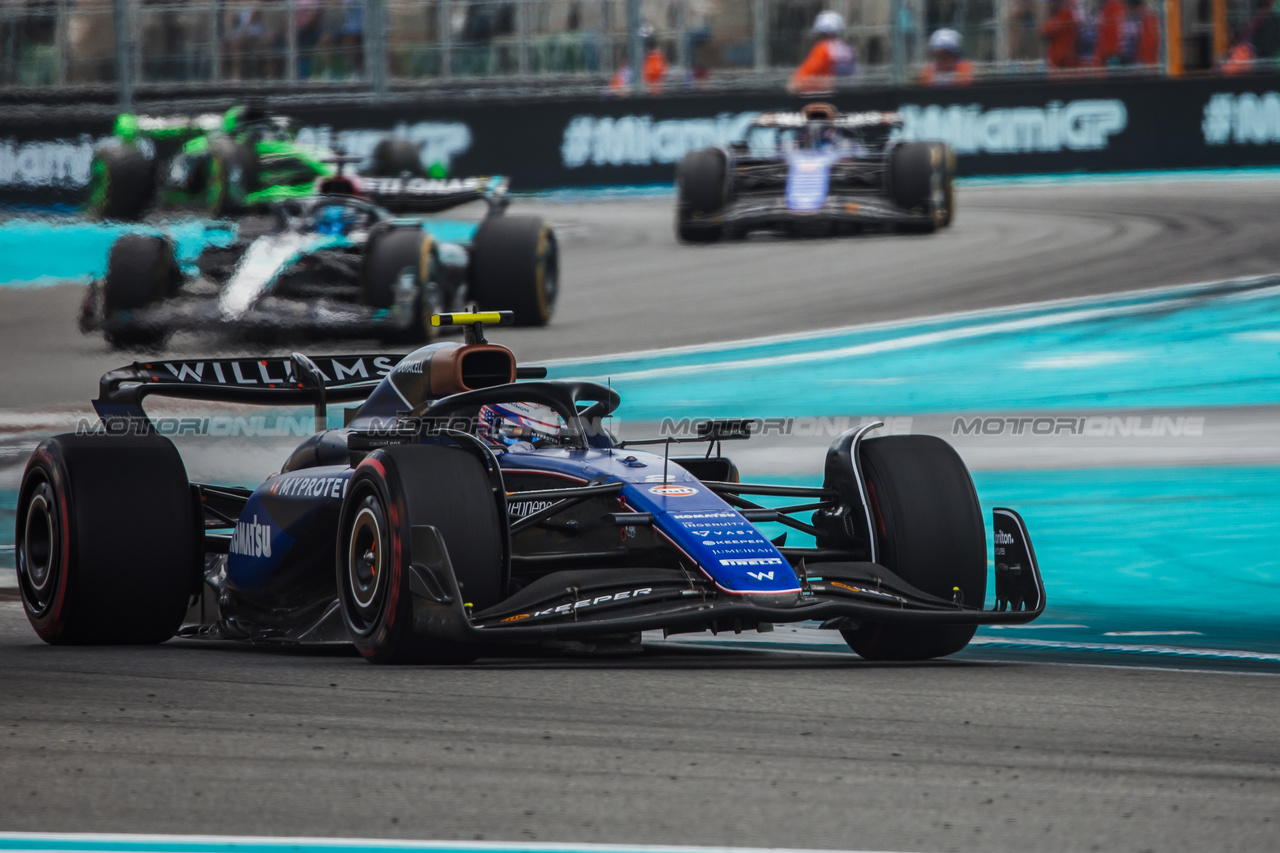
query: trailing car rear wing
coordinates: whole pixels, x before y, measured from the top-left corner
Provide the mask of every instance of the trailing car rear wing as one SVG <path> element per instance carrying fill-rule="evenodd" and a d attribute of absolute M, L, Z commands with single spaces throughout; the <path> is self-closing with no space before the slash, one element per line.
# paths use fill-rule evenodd
<path fill-rule="evenodd" d="M 502 176 L 481 176 L 462 178 L 383 177 L 361 177 L 352 179 L 359 193 L 392 212 L 415 212 L 428 213 L 441 211 L 474 201 L 486 201 L 492 210 L 504 209 L 509 201 L 506 196 L 510 180 Z"/>
<path fill-rule="evenodd" d="M 810 117 L 801 112 L 767 112 L 760 115 L 755 122 L 755 127 L 795 128 L 813 125 L 822 125 L 850 129 L 884 126 L 897 127 L 903 123 L 899 113 L 890 111 L 866 111 L 855 113 L 841 114 L 832 119 L 822 119 Z"/>

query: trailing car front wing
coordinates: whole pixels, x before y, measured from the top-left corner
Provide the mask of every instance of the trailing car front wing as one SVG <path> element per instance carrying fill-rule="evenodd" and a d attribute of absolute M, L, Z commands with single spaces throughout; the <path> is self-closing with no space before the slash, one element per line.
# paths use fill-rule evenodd
<path fill-rule="evenodd" d="M 810 211 L 797 211 L 789 208 L 784 195 L 743 195 L 726 205 L 720 212 L 699 220 L 699 224 L 735 226 L 746 228 L 757 228 L 816 221 L 868 225 L 897 225 L 921 227 L 933 223 L 933 213 L 907 211 L 885 197 L 867 194 L 844 194 L 832 193 L 821 207 Z"/>

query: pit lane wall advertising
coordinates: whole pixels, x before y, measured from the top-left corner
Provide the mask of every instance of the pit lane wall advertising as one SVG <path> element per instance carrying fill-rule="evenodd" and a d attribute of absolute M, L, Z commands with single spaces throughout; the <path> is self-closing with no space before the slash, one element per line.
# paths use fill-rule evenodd
<path fill-rule="evenodd" d="M 949 89 L 862 89 L 830 98 L 843 110 L 897 110 L 902 114 L 906 139 L 943 139 L 959 151 L 962 176 L 1048 174 L 1280 165 L 1280 75 L 1241 78 L 1096 80 L 1068 83 L 1009 83 Z M 331 102 L 278 110 L 294 118 L 300 140 L 366 157 L 383 134 L 396 133 L 415 142 L 428 162 L 443 162 L 454 175 L 505 174 L 517 191 L 668 183 L 684 153 L 709 145 L 747 138 L 752 121 L 762 110 L 795 109 L 803 102 L 792 95 L 754 92 L 556 100 L 426 102 L 404 92 L 385 104 Z M 24 120 L 19 113 L 0 122 L 0 202 L 12 206 L 74 206 L 83 197 L 94 146 L 107 136 L 113 117 L 98 104 L 83 111 L 60 109 L 58 119 Z M 160 114 L 182 113 L 182 105 L 169 101 L 162 112 L 140 105 L 138 112 Z M 188 112 L 208 112 L 207 103 Z"/>

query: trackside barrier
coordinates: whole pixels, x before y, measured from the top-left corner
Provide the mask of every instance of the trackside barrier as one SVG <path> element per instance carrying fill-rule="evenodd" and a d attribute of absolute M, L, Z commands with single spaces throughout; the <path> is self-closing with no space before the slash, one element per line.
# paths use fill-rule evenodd
<path fill-rule="evenodd" d="M 1169 79 L 1118 79 L 1054 83 L 989 85 L 949 89 L 888 88 L 842 93 L 833 99 L 843 110 L 900 110 L 907 138 L 945 140 L 958 150 L 963 175 L 1003 175 L 1270 166 L 1280 164 L 1280 75 L 1235 78 Z M 367 155 L 382 136 L 393 131 L 415 142 L 426 161 L 445 163 L 453 174 L 505 174 L 517 191 L 573 187 L 653 184 L 672 181 L 675 164 L 691 149 L 742 138 L 755 115 L 762 110 L 795 108 L 800 101 L 784 93 L 743 92 L 681 96 L 427 103 L 412 98 L 297 105 L 267 104 L 294 117 L 302 141 L 343 147 L 349 154 Z M 44 206 L 78 202 L 88 179 L 93 146 L 108 134 L 113 116 L 109 104 L 49 105 L 0 109 L 0 204 Z M 206 99 L 166 103 L 165 110 L 138 107 L 144 113 L 199 112 L 231 105 Z"/>

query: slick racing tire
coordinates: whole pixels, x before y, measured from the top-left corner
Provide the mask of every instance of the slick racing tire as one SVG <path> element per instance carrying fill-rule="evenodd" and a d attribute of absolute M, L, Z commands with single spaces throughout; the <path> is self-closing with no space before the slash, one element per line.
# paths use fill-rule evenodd
<path fill-rule="evenodd" d="M 428 174 L 422 163 L 419 147 L 408 140 L 390 137 L 385 137 L 378 142 L 373 151 L 371 175 L 381 177 L 399 177 L 408 176 L 425 178 Z"/>
<path fill-rule="evenodd" d="M 953 224 L 956 214 L 956 200 L 954 183 L 958 169 L 957 155 L 954 149 L 949 146 L 943 145 L 944 164 L 943 183 L 943 192 L 944 208 L 940 221 L 940 227 L 948 227 Z"/>
<path fill-rule="evenodd" d="M 161 327 L 140 325 L 128 317 L 128 312 L 159 302 L 174 295 L 181 283 L 182 275 L 176 258 L 174 245 L 168 238 L 157 235 L 126 234 L 116 239 L 109 252 L 106 274 L 102 280 L 102 297 L 107 341 L 114 346 L 148 348 L 162 344 L 168 332 Z"/>
<path fill-rule="evenodd" d="M 467 663 L 477 658 L 480 649 L 472 644 L 415 634 L 410 567 L 413 558 L 411 530 L 414 525 L 432 525 L 442 533 L 465 603 L 477 612 L 498 603 L 504 593 L 503 537 L 505 533 L 491 481 L 479 459 L 466 450 L 432 445 L 405 445 L 375 451 L 358 465 L 349 483 L 340 518 L 337 552 L 337 583 L 344 622 L 357 650 L 373 663 L 414 664 Z"/>
<path fill-rule="evenodd" d="M 164 642 L 175 634 L 182 623 L 190 596 L 199 588 L 202 532 L 183 462 L 171 441 L 161 436 L 67 435 L 56 436 L 40 444 L 28 463 L 19 490 L 15 544 L 20 595 L 29 620 L 41 639 L 54 644 L 147 644 Z"/>
<path fill-rule="evenodd" d="M 157 187 L 155 164 L 133 145 L 101 147 L 95 151 L 90 178 L 88 211 L 91 216 L 110 221 L 138 221 L 153 202 Z"/>
<path fill-rule="evenodd" d="M 483 310 L 510 310 L 514 312 L 516 326 L 545 326 L 553 316 L 559 291 L 559 262 L 558 243 L 552 227 L 538 216 L 499 216 L 486 217 L 474 235 L 468 272 L 468 297 Z"/>
<path fill-rule="evenodd" d="M 431 316 L 441 312 L 445 303 L 443 270 L 438 258 L 433 239 L 417 226 L 410 228 L 397 228 L 376 233 L 369 241 L 364 260 L 362 279 L 365 303 L 375 308 L 386 309 L 395 305 L 398 289 L 407 285 L 414 289 L 411 313 L 407 323 L 396 327 L 383 335 L 385 341 L 391 343 L 426 343 L 434 338 L 435 328 L 431 324 Z"/>
<path fill-rule="evenodd" d="M 208 180 L 206 188 L 206 203 L 209 216 L 216 219 L 229 217 L 243 212 L 248 208 L 247 194 L 257 188 L 257 177 L 258 161 L 256 150 L 251 144 L 236 144 L 227 139 L 216 141 L 211 147 Z"/>
<path fill-rule="evenodd" d="M 702 224 L 699 220 L 719 212 L 725 202 L 725 187 L 726 163 L 724 155 L 718 150 L 708 149 L 687 153 L 677 169 L 677 184 L 678 190 L 676 231 L 678 239 L 687 243 L 706 243 L 718 241 L 723 233 L 723 226 Z"/>
<path fill-rule="evenodd" d="M 891 436 L 866 440 L 860 446 L 861 462 L 872 512 L 874 533 L 880 544 L 879 562 L 922 592 L 950 601 L 960 595 L 966 604 L 982 607 L 988 578 L 985 530 L 977 495 L 965 465 L 950 445 L 933 436 Z M 902 661 L 923 660 L 952 654 L 964 648 L 975 633 L 975 625 L 948 625 L 863 623 L 859 628 L 841 630 L 851 649 L 865 659 Z"/>
<path fill-rule="evenodd" d="M 890 150 L 888 168 L 886 172 L 889 196 L 897 205 L 914 214 L 927 216 L 928 220 L 904 229 L 921 233 L 931 233 L 946 224 L 947 210 L 947 188 L 951 185 L 946 168 L 948 147 L 939 143 L 921 142 L 907 142 L 895 146 Z"/>

